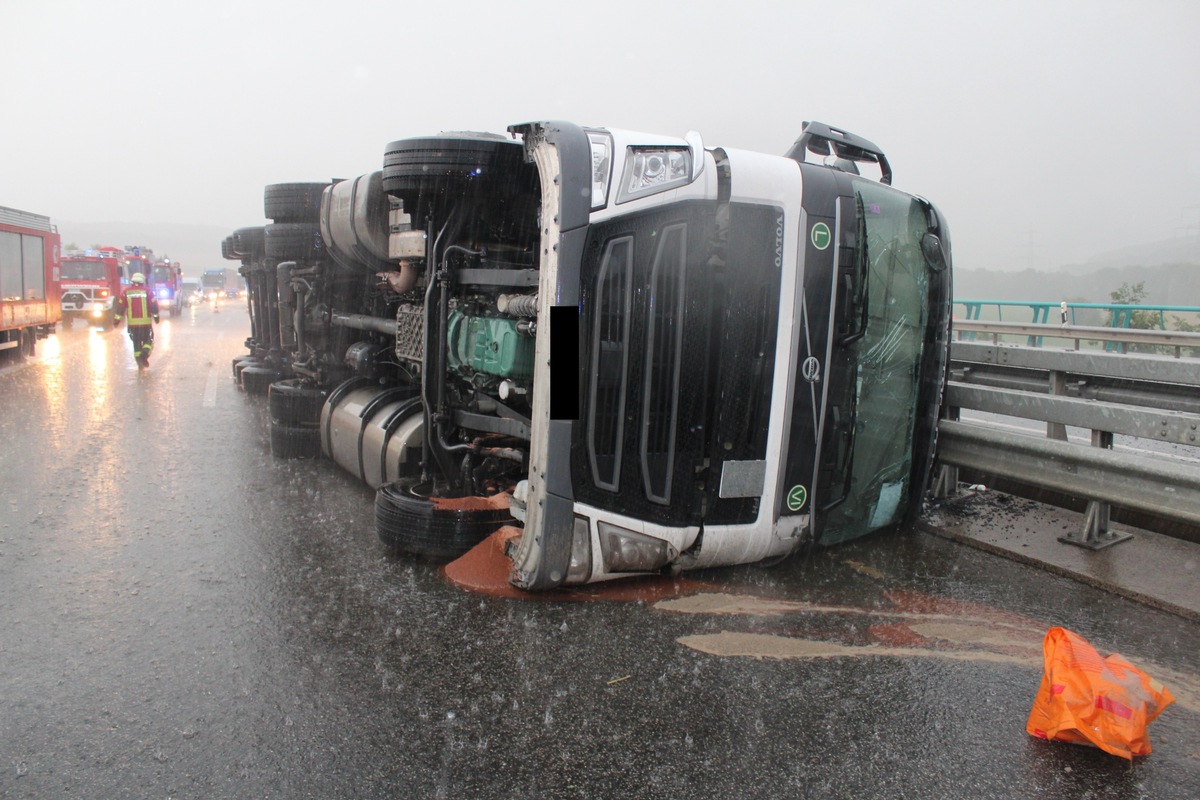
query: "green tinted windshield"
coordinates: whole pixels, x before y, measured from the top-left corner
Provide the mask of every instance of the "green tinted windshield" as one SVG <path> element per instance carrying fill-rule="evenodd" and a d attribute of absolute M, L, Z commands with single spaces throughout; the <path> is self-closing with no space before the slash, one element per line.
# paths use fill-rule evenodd
<path fill-rule="evenodd" d="M 857 371 L 853 459 L 848 496 L 829 513 L 821 540 L 825 544 L 850 539 L 899 521 L 907 510 L 923 346 L 929 311 L 929 270 L 919 243 L 929 228 L 925 210 L 914 198 L 873 182 L 857 180 L 854 187 L 864 216 L 868 275 L 866 293 L 868 312 L 865 335 L 846 346 Z"/>

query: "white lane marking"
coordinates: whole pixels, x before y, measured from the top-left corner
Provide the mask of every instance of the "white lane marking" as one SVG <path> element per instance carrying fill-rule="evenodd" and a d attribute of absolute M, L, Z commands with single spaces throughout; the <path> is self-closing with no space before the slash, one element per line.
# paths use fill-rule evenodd
<path fill-rule="evenodd" d="M 217 377 L 215 366 L 210 366 L 208 373 L 203 398 L 203 406 L 211 408 L 216 406 Z"/>

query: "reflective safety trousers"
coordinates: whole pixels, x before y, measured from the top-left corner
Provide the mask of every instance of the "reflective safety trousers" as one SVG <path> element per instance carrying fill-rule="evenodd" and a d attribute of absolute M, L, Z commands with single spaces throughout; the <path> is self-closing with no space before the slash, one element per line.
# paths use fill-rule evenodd
<path fill-rule="evenodd" d="M 151 307 L 150 297 L 146 289 L 130 289 L 125 292 L 122 304 L 125 308 L 128 326 L 151 325 L 154 311 Z"/>

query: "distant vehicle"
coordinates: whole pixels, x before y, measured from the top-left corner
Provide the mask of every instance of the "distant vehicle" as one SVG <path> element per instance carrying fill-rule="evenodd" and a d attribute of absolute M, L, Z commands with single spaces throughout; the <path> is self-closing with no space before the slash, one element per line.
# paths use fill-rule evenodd
<path fill-rule="evenodd" d="M 229 298 L 236 298 L 239 290 L 239 277 L 236 270 L 229 268 L 213 268 L 204 270 L 201 279 L 201 284 L 205 298 L 209 300 Z"/>
<path fill-rule="evenodd" d="M 181 297 L 184 306 L 189 306 L 203 300 L 203 294 L 199 280 L 185 279 L 182 282 Z"/>
<path fill-rule="evenodd" d="M 49 217 L 0 206 L 0 354 L 16 353 L 20 357 L 32 356 L 35 351 L 36 341 L 53 333 L 61 318 L 60 269 L 60 237 Z"/>
<path fill-rule="evenodd" d="M 177 316 L 181 314 L 183 305 L 182 288 L 182 274 L 178 262 L 163 261 L 155 264 L 153 268 L 152 290 L 158 301 L 160 312 L 169 312 L 171 316 Z"/>
<path fill-rule="evenodd" d="M 124 274 L 124 251 L 110 246 L 92 250 L 67 252 L 62 258 L 62 310 L 64 324 L 75 319 L 83 319 L 106 330 L 112 328 L 114 323 L 114 301 L 120 296 Z"/>

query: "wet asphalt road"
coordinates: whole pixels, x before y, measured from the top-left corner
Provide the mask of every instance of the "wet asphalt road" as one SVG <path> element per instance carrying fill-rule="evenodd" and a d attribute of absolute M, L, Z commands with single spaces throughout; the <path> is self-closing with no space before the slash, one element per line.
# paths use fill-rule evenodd
<path fill-rule="evenodd" d="M 163 322 L 149 373 L 136 372 L 126 335 L 73 328 L 40 345 L 36 360 L 0 369 L 0 482 L 0 798 L 768 798 L 883 797 L 926 798 L 1194 798 L 1200 795 L 1200 625 L 925 534 L 896 535 L 796 557 L 772 568 L 731 568 L 579 599 L 503 598 L 469 593 L 447 583 L 436 568 L 385 553 L 374 534 L 373 493 L 327 461 L 277 461 L 269 453 L 264 399 L 240 395 L 229 370 L 249 327 L 243 310 L 202 308 Z M 1063 625 L 1147 668 L 1180 698 L 1149 729 L 1155 753 L 1129 763 L 1093 749 L 1034 740 L 1023 729 L 1040 677 L 1040 639 L 1051 625 Z"/>

